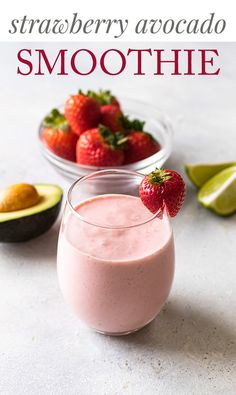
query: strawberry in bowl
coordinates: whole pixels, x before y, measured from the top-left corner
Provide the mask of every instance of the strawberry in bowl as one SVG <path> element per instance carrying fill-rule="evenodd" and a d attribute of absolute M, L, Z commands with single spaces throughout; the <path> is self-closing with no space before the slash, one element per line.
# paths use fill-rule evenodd
<path fill-rule="evenodd" d="M 122 120 L 123 120 L 123 114 L 120 108 L 116 105 L 110 105 L 112 104 L 108 105 L 105 105 L 101 106 L 101 124 L 102 124 L 110 129 L 110 131 L 115 132 L 120 131 L 124 131 L 124 128 Z"/>
<path fill-rule="evenodd" d="M 73 131 L 73 132 L 79 136 L 84 132 L 92 127 L 96 127 L 100 120 L 101 115 L 100 106 L 94 98 L 84 95 L 81 91 L 76 95 L 71 95 L 67 100 L 65 104 L 65 116 Z"/>
<path fill-rule="evenodd" d="M 121 166 L 124 162 L 124 152 L 126 145 L 127 139 L 123 133 L 117 132 L 113 133 L 107 128 L 101 125 L 97 128 L 91 129 L 82 134 L 77 143 L 76 150 L 76 159 L 77 163 L 85 165 L 94 166 L 101 168 L 106 167 Z"/>
<path fill-rule="evenodd" d="M 128 133 L 127 138 L 127 149 L 125 153 L 125 164 L 129 164 L 134 163 L 138 161 L 140 161 L 151 156 L 160 150 L 160 146 L 158 142 L 154 139 L 152 135 L 143 131 L 137 130 L 132 130 Z"/>
<path fill-rule="evenodd" d="M 72 130 L 63 114 L 60 113 L 57 109 L 53 109 L 48 116 L 45 117 L 43 123 L 43 129 L 41 137 L 46 147 L 54 153 L 60 157 L 66 159 L 70 161 L 75 161 L 75 149 L 78 137 Z"/>
<path fill-rule="evenodd" d="M 63 174 L 72 179 L 89 174 L 93 171 L 108 167 L 118 167 L 130 170 L 139 171 L 144 173 L 153 170 L 156 166 L 161 167 L 170 154 L 171 150 L 172 128 L 167 119 L 151 104 L 142 103 L 138 101 L 127 99 L 118 100 L 110 91 L 101 90 L 97 91 L 79 92 L 69 97 L 64 104 L 57 109 L 60 114 L 61 120 L 68 129 L 68 135 L 63 136 L 71 139 L 69 154 L 63 152 L 58 145 L 49 142 L 50 138 L 45 136 L 45 121 L 41 122 L 39 133 L 42 151 L 51 164 Z M 103 157 L 97 154 L 101 148 L 107 154 Z M 100 133 L 102 128 L 109 132 L 106 137 Z M 89 143 L 93 148 L 88 148 L 85 155 L 85 148 Z M 96 151 L 95 146 L 100 144 L 100 148 Z"/>

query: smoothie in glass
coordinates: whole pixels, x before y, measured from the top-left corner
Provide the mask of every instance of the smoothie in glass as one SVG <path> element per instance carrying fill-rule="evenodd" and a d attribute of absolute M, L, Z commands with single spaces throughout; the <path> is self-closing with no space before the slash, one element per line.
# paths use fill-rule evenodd
<path fill-rule="evenodd" d="M 78 317 L 88 325 L 97 331 L 108 334 L 126 334 L 139 329 L 151 321 L 159 312 L 168 297 L 171 287 L 174 271 L 174 246 L 172 232 L 168 216 L 164 213 L 162 219 L 152 215 L 142 203 L 139 197 L 129 194 L 107 193 L 96 195 L 96 191 L 90 189 L 90 196 L 83 201 L 80 196 L 76 204 L 76 195 L 74 201 L 69 202 L 69 206 L 65 211 L 62 223 L 58 247 L 58 274 L 60 287 L 65 299 L 73 308 Z M 100 191 L 102 185 L 98 184 Z"/>

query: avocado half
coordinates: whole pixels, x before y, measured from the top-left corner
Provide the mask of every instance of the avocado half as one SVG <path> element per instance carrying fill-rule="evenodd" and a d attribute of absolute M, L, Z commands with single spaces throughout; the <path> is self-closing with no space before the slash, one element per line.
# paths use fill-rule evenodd
<path fill-rule="evenodd" d="M 29 240 L 38 236 L 49 230 L 56 220 L 60 210 L 63 193 L 62 189 L 58 185 L 44 184 L 33 184 L 40 196 L 40 201 L 35 205 L 25 209 L 9 212 L 0 212 L 0 242 L 20 242 Z"/>

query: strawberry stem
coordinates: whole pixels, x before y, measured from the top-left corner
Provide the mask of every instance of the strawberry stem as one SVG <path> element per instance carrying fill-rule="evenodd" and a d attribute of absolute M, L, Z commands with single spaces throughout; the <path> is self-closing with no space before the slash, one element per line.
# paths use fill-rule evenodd
<path fill-rule="evenodd" d="M 63 114 L 57 109 L 52 109 L 52 111 L 45 117 L 43 121 L 43 125 L 45 128 L 60 129 L 66 131 L 67 131 L 69 127 L 68 122 Z"/>
<path fill-rule="evenodd" d="M 107 143 L 113 150 L 120 149 L 126 149 L 126 144 L 128 139 L 122 132 L 118 132 L 112 133 L 108 128 L 103 125 L 100 124 L 98 130 L 99 128 L 99 132 L 105 143 Z"/>
<path fill-rule="evenodd" d="M 113 103 L 114 97 L 111 92 L 112 91 L 107 90 L 103 90 L 101 88 L 98 92 L 90 90 L 89 90 L 85 93 L 81 90 L 78 91 L 79 94 L 84 95 L 90 97 L 94 99 L 101 105 L 109 105 Z"/>
<path fill-rule="evenodd" d="M 148 180 L 150 184 L 153 184 L 160 185 L 166 181 L 172 178 L 171 174 L 167 171 L 162 169 L 156 168 L 155 170 L 148 175 Z"/>
<path fill-rule="evenodd" d="M 128 116 L 122 116 L 121 118 L 122 126 L 123 126 L 125 130 L 130 130 L 143 131 L 143 130 L 145 123 L 145 122 L 138 119 L 130 120 Z"/>

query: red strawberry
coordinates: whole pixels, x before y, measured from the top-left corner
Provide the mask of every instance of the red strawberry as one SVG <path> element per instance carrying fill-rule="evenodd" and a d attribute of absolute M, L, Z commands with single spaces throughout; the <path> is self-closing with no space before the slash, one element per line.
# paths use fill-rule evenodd
<path fill-rule="evenodd" d="M 101 89 L 97 92 L 89 90 L 86 94 L 86 95 L 95 99 L 101 106 L 106 105 L 115 105 L 120 108 L 120 104 L 116 97 L 112 95 L 110 91 L 108 90 L 101 90 Z"/>
<path fill-rule="evenodd" d="M 75 150 L 78 137 L 77 135 L 73 133 L 68 123 L 63 114 L 60 113 L 57 109 L 53 109 L 49 115 L 45 118 L 43 123 L 44 129 L 42 133 L 42 140 L 47 147 L 49 149 L 57 155 L 63 158 L 68 160 L 75 161 Z"/>
<path fill-rule="evenodd" d="M 95 128 L 87 131 L 81 135 L 77 143 L 76 150 L 76 158 L 77 162 L 81 164 L 95 166 L 99 167 L 112 166 L 118 166 L 122 164 L 124 160 L 124 154 L 123 150 L 126 139 L 124 135 L 118 132 L 117 133 L 113 133 L 103 126 L 99 126 L 99 128 Z"/>
<path fill-rule="evenodd" d="M 128 164 L 136 162 L 144 159 L 154 154 L 160 150 L 160 146 L 158 142 L 154 140 L 154 138 L 148 133 L 141 131 L 136 131 L 132 130 L 127 136 L 128 139 L 127 144 L 127 149 L 125 152 L 125 164 Z"/>
<path fill-rule="evenodd" d="M 74 133 L 75 133 L 79 136 L 85 131 L 98 125 L 101 116 L 100 111 L 100 106 L 97 101 L 92 98 L 79 93 L 78 95 L 73 95 L 69 97 L 65 104 L 65 115 Z"/>
<path fill-rule="evenodd" d="M 123 131 L 122 119 L 123 115 L 120 109 L 120 108 L 115 105 L 104 105 L 102 106 L 101 107 L 101 123 L 111 130 L 110 131 L 114 132 L 119 131 Z"/>
<path fill-rule="evenodd" d="M 168 170 L 156 169 L 148 175 L 144 177 L 140 185 L 139 190 L 140 197 L 143 203 L 152 213 L 156 213 L 159 209 L 163 210 L 165 206 L 170 216 L 173 217 L 177 214 L 181 207 L 185 198 L 186 193 L 186 189 L 185 184 L 181 176 L 176 172 L 172 170 Z"/>

